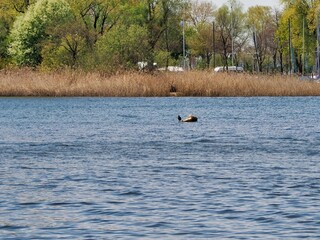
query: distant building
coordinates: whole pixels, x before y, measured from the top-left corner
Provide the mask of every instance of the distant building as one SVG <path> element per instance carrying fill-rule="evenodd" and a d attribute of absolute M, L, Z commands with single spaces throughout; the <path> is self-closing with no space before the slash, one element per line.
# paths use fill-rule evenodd
<path fill-rule="evenodd" d="M 160 71 L 164 71 L 177 72 L 182 72 L 185 70 L 181 67 L 177 66 L 169 66 L 166 68 L 159 68 Z"/>
<path fill-rule="evenodd" d="M 228 66 L 228 68 L 226 67 L 219 66 L 215 68 L 214 67 L 214 72 L 227 72 L 225 71 L 232 72 L 242 72 L 244 71 L 243 67 L 237 66 Z"/>

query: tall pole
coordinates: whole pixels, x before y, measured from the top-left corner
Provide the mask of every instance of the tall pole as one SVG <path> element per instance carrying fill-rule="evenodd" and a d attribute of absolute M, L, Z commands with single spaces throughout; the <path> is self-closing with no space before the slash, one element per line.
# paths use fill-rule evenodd
<path fill-rule="evenodd" d="M 234 34 L 233 18 L 233 7 L 231 4 L 231 40 L 232 54 L 231 58 L 232 62 L 232 66 L 234 66 L 234 40 L 233 38 L 235 37 L 233 36 Z"/>
<path fill-rule="evenodd" d="M 215 49 L 216 48 L 215 43 L 215 23 L 213 20 L 212 27 L 212 44 L 213 50 L 212 48 L 213 54 L 213 67 L 214 69 L 216 65 L 215 52 L 216 52 Z"/>
<path fill-rule="evenodd" d="M 259 61 L 258 49 L 258 45 L 256 32 L 256 28 L 254 27 L 253 37 L 255 49 L 255 61 L 254 61 L 256 66 L 256 70 L 259 74 L 260 70 Z"/>
<path fill-rule="evenodd" d="M 305 70 L 305 16 L 303 16 L 303 55 L 302 70 L 302 76 L 304 76 Z"/>
<path fill-rule="evenodd" d="M 186 51 L 185 36 L 185 23 L 184 19 L 182 23 L 183 25 L 183 68 L 186 69 Z"/>
<path fill-rule="evenodd" d="M 186 41 L 185 26 L 184 27 L 185 23 L 185 20 L 182 20 L 180 24 L 181 26 L 182 24 L 182 47 L 183 63 L 183 69 L 186 69 Z"/>
<path fill-rule="evenodd" d="M 320 39 L 320 31 L 319 20 L 319 16 L 317 16 L 317 62 L 316 60 L 317 66 L 316 65 L 317 69 L 317 78 L 319 78 L 320 74 L 320 49 L 319 45 Z"/>
<path fill-rule="evenodd" d="M 292 68 L 291 59 L 291 22 L 289 18 L 288 25 L 288 42 L 289 40 L 288 49 L 289 47 L 288 51 L 289 50 L 288 58 L 289 62 L 288 60 L 289 66 L 289 74 L 291 75 Z"/>

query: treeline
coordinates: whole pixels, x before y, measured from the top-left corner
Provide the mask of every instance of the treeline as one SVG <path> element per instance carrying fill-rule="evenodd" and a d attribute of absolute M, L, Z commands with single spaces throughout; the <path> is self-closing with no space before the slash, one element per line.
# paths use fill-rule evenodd
<path fill-rule="evenodd" d="M 318 29 L 320 0 L 282 0 L 281 10 L 264 6 L 251 7 L 245 11 L 241 2 L 236 0 L 230 0 L 218 9 L 212 1 L 176 0 L 0 0 L 0 68 L 23 66 L 46 70 L 54 70 L 67 68 L 94 71 L 114 72 L 137 69 L 138 62 L 146 62 L 148 70 L 153 71 L 157 62 L 157 67 L 180 66 L 187 68 L 211 68 L 217 66 L 229 66 L 234 65 L 243 66 L 247 71 L 262 72 L 281 72 L 310 73 L 314 71 L 319 61 L 317 33 Z"/>

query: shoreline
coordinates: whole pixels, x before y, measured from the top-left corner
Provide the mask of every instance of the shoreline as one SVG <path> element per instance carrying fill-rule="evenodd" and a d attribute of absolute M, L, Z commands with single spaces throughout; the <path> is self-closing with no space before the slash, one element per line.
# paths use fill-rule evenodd
<path fill-rule="evenodd" d="M 274 75 L 258 75 L 242 73 L 214 73 L 211 71 L 169 72 L 158 72 L 151 74 L 136 72 L 130 72 L 113 75 L 107 75 L 102 73 L 92 72 L 87 73 L 80 71 L 40 72 L 27 69 L 20 69 L 18 70 L 8 70 L 0 71 L 0 97 L 288 97 L 311 96 L 320 96 L 320 83 L 312 80 L 301 80 L 296 76 Z"/>

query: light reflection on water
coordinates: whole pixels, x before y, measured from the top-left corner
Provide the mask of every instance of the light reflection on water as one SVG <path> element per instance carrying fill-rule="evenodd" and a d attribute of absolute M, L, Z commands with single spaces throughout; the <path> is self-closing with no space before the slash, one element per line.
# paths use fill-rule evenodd
<path fill-rule="evenodd" d="M 319 159 L 320 128 L 318 122 L 320 98 L 56 98 L 2 98 L 0 113 L 0 239 L 148 239 L 152 238 L 171 239 L 213 238 L 224 239 L 296 239 L 303 238 L 318 239 L 320 222 L 320 190 Z M 176 116 L 192 114 L 199 116 L 199 123 L 178 123 Z"/>

